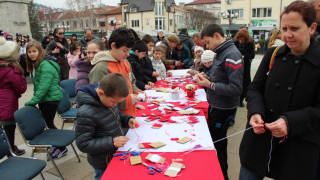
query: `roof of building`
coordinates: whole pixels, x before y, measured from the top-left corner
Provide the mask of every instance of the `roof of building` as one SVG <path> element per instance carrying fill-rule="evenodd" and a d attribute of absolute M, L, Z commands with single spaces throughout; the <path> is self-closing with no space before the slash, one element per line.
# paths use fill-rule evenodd
<path fill-rule="evenodd" d="M 121 0 L 121 4 L 128 4 L 128 8 L 131 8 L 133 6 L 137 7 L 137 11 L 139 12 L 148 11 L 152 11 L 154 10 L 155 0 Z M 167 11 L 169 11 L 172 4 L 175 4 L 174 0 L 165 0 L 165 7 Z"/>
<path fill-rule="evenodd" d="M 121 14 L 122 12 L 122 7 L 118 7 L 116 8 L 108 11 L 104 11 L 98 14 Z"/>
<path fill-rule="evenodd" d="M 191 5 L 206 4 L 221 3 L 221 1 L 215 0 L 196 0 L 198 1 L 194 1 L 190 3 L 186 4 L 187 5 Z"/>
<path fill-rule="evenodd" d="M 51 15 L 48 13 L 47 14 L 43 11 L 39 10 L 38 12 L 40 21 L 51 20 L 49 19 L 54 20 L 55 20 L 59 18 L 62 13 L 63 12 L 52 12 Z"/>

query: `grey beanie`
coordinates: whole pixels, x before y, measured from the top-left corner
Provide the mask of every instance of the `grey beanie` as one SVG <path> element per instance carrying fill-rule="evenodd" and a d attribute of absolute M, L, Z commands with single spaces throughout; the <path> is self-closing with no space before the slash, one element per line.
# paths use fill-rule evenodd
<path fill-rule="evenodd" d="M 217 54 L 210 50 L 206 50 L 202 53 L 201 58 L 201 62 L 204 63 L 208 62 L 213 61 L 213 60 L 215 56 Z"/>
<path fill-rule="evenodd" d="M 17 53 L 17 49 L 19 49 L 19 45 L 16 42 L 12 41 L 6 41 L 6 39 L 2 37 L 0 37 L 0 59 L 2 60 L 6 59 L 10 59 L 9 57 L 13 56 L 16 51 Z"/>

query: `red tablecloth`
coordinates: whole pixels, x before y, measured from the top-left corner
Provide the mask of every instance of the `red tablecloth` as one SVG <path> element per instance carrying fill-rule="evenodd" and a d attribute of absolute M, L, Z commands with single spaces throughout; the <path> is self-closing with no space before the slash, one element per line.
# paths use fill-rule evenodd
<path fill-rule="evenodd" d="M 147 109 L 143 110 L 137 110 L 137 117 L 142 117 L 144 113 L 147 116 L 151 116 L 153 112 L 156 116 L 160 116 L 161 114 L 161 113 L 158 109 L 156 110 L 152 110 L 154 109 L 159 107 L 160 106 L 151 103 L 147 103 L 141 102 L 139 104 L 144 106 Z M 199 113 L 193 116 L 205 116 L 207 120 L 208 118 L 208 107 L 209 105 L 207 101 L 203 101 L 205 102 L 201 102 L 194 106 L 192 107 L 201 111 Z M 180 102 L 167 102 L 171 104 L 172 104 L 176 107 L 186 108 L 185 107 L 187 106 L 183 105 L 180 105 Z M 171 113 L 165 115 L 176 116 L 183 116 L 176 111 L 171 111 Z M 189 102 L 187 103 L 192 105 L 197 103 L 190 101 L 192 102 Z M 149 105 L 154 105 L 152 106 L 147 106 Z M 166 112 L 170 110 L 165 110 Z"/>
<path fill-rule="evenodd" d="M 178 153 L 174 152 L 156 153 L 151 154 L 158 154 L 167 159 L 165 165 L 169 165 L 172 163 L 172 159 L 183 159 L 182 163 L 187 167 L 179 172 L 178 176 L 174 179 L 193 180 L 222 180 L 224 179 L 217 156 L 215 150 L 209 150 L 211 151 L 204 150 L 206 151 L 194 151 L 187 154 L 184 152 Z M 157 172 L 153 175 L 149 175 L 147 167 L 143 165 L 137 165 L 131 166 L 129 158 L 125 161 L 121 161 L 119 157 L 113 158 L 108 167 L 104 173 L 101 180 L 126 180 L 130 179 L 149 180 L 171 179 L 171 177 L 165 176 L 164 172 L 160 173 Z M 194 84 L 191 78 L 182 77 L 184 78 L 179 78 L 180 82 L 176 82 L 172 83 L 165 81 L 159 81 L 155 83 L 155 87 L 161 87 L 170 88 L 173 84 L 176 86 L 182 86 L 188 84 Z M 156 115 L 161 115 L 161 112 L 158 110 L 151 111 L 151 109 L 157 108 L 159 106 L 146 106 L 152 103 L 138 103 L 146 107 L 146 110 L 137 110 L 137 117 L 141 117 L 143 113 L 150 117 L 152 112 Z M 205 101 L 193 106 L 193 107 L 201 111 L 196 116 L 205 116 L 208 120 L 208 102 Z M 145 152 L 140 155 L 143 161 L 150 165 L 155 165 L 144 158 L 150 153 Z M 180 102 L 166 102 L 173 104 L 177 107 L 185 108 L 185 106 L 180 106 Z M 172 113 L 166 115 L 175 116 L 182 116 L 175 111 L 170 112 Z"/>
<path fill-rule="evenodd" d="M 174 179 L 189 180 L 223 180 L 224 178 L 217 158 L 216 151 L 213 150 L 209 151 L 194 151 L 188 154 L 182 153 L 152 153 L 153 154 L 158 154 L 163 157 L 166 158 L 166 162 L 170 165 L 173 159 L 183 159 L 182 163 L 184 164 L 186 168 L 179 172 L 178 176 Z M 149 175 L 147 167 L 141 164 L 132 166 L 131 167 L 129 157 L 126 161 L 121 161 L 118 157 L 114 157 L 105 172 L 101 179 L 102 180 L 126 180 L 130 179 L 145 180 L 153 180 L 172 179 L 172 178 L 164 175 L 164 173 L 159 173 L 157 172 L 153 175 Z M 150 153 L 145 152 L 141 154 L 142 161 L 146 162 L 149 165 L 154 165 L 154 163 L 145 160 L 145 156 Z"/>
<path fill-rule="evenodd" d="M 155 87 L 158 87 L 171 88 L 173 85 L 177 87 L 180 86 L 186 86 L 188 84 L 193 84 L 197 87 L 199 88 L 197 89 L 203 89 L 203 87 L 196 84 L 191 80 L 193 79 L 187 78 L 183 78 L 181 79 L 174 79 L 174 81 L 178 81 L 178 80 L 181 82 L 171 82 L 162 80 L 155 82 Z"/>

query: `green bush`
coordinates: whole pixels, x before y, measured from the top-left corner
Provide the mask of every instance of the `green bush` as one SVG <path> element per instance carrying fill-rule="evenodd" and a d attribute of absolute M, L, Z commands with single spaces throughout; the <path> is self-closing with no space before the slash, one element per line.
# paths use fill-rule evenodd
<path fill-rule="evenodd" d="M 261 48 L 263 48 L 265 44 L 265 40 L 264 39 L 260 39 L 258 42 Z"/>

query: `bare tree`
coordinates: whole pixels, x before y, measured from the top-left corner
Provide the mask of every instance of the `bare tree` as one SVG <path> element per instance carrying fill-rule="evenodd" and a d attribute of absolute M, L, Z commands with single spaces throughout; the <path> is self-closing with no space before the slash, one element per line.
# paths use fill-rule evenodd
<path fill-rule="evenodd" d="M 213 14 L 208 12 L 204 10 L 198 9 L 193 8 L 190 12 L 189 14 L 189 18 L 188 18 L 193 27 L 193 29 L 200 31 L 208 24 L 212 23 L 216 23 L 218 19 L 218 18 L 213 15 Z"/>
<path fill-rule="evenodd" d="M 32 1 L 28 4 L 29 18 L 30 26 L 33 39 L 40 40 L 41 36 L 40 31 L 40 21 L 38 11 L 35 6 L 33 2 L 33 0 L 30 0 Z"/>
<path fill-rule="evenodd" d="M 66 4 L 67 6 L 70 11 L 67 12 L 72 13 L 73 17 L 71 18 L 75 20 L 78 22 L 80 22 L 80 28 L 94 28 L 96 25 L 96 13 L 94 7 L 94 5 L 98 3 L 98 0 L 66 0 Z"/>

